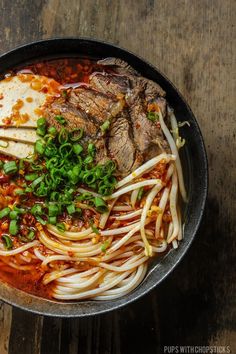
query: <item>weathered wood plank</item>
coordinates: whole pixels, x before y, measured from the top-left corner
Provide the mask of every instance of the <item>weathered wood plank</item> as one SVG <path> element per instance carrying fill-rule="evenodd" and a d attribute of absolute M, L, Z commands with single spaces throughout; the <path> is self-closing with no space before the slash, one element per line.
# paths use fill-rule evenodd
<path fill-rule="evenodd" d="M 13 307 L 12 312 L 12 319 L 11 332 L 9 346 L 9 354 L 14 354 L 18 353 L 31 354 L 31 353 L 38 354 L 40 353 L 41 341 L 41 334 L 43 321 L 43 317 L 38 315 L 33 314 Z"/>
<path fill-rule="evenodd" d="M 12 314 L 12 309 L 10 305 L 5 304 L 1 302 L 0 305 L 0 353 L 3 354 L 8 354 L 9 342 L 11 328 Z"/>
<path fill-rule="evenodd" d="M 41 354 L 55 354 L 60 353 L 61 347 L 62 326 L 62 320 L 58 318 L 45 317 L 44 320 L 42 331 L 41 344 Z"/>

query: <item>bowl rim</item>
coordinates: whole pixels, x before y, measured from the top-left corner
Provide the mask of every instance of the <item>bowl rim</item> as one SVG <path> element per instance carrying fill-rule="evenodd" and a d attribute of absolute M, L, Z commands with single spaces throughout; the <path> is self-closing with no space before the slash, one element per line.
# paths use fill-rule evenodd
<path fill-rule="evenodd" d="M 206 149 L 201 131 L 198 123 L 190 107 L 183 96 L 171 81 L 167 78 L 165 74 L 147 60 L 129 50 L 122 47 L 106 41 L 87 37 L 78 37 L 56 37 L 34 41 L 18 46 L 0 55 L 0 62 L 9 56 L 13 56 L 31 47 L 37 47 L 37 45 L 47 45 L 54 42 L 69 42 L 71 41 L 86 42 L 91 45 L 104 45 L 106 48 L 116 50 L 122 54 L 126 54 L 136 60 L 143 63 L 145 67 L 149 67 L 153 71 L 157 73 L 173 90 L 178 96 L 188 113 L 194 123 L 194 127 L 201 146 L 198 146 L 198 151 L 202 158 L 202 165 L 201 170 L 203 174 L 201 197 L 201 201 L 198 207 L 199 211 L 198 216 L 195 221 L 195 226 L 190 237 L 183 246 L 178 248 L 178 252 L 175 256 L 172 264 L 166 264 L 166 259 L 170 259 L 171 255 L 169 255 L 160 262 L 159 269 L 166 265 L 167 269 L 161 277 L 157 281 L 153 281 L 150 285 L 143 286 L 145 282 L 140 285 L 129 294 L 117 299 L 108 301 L 91 301 L 93 300 L 75 302 L 61 303 L 43 298 L 38 297 L 13 287 L 4 282 L 0 281 L 0 299 L 5 302 L 11 305 L 19 308 L 39 315 L 69 318 L 86 317 L 106 313 L 123 307 L 141 298 L 160 284 L 177 266 L 183 258 L 195 238 L 204 214 L 208 190 L 208 165 Z M 26 60 L 19 59 L 19 63 L 24 63 Z M 137 293 L 137 289 L 142 290 Z M 47 58 L 47 55 L 41 57 Z"/>

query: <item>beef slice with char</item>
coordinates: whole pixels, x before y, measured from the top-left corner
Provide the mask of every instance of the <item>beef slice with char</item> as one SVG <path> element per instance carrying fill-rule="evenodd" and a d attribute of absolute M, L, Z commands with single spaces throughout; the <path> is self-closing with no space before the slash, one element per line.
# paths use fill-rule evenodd
<path fill-rule="evenodd" d="M 133 138 L 133 134 L 131 125 L 130 125 L 128 113 L 127 111 L 123 111 L 116 119 L 112 121 L 107 138 L 107 143 L 108 151 L 110 155 L 117 163 L 118 171 L 121 175 L 126 175 L 139 166 L 142 162 L 142 157 L 135 145 Z"/>
<path fill-rule="evenodd" d="M 126 62 L 118 58 L 110 57 L 111 58 L 106 58 L 98 61 L 98 64 L 105 66 L 111 67 L 114 71 L 116 73 L 120 75 L 127 76 L 129 79 L 133 89 L 136 85 L 143 86 L 144 91 L 147 99 L 148 100 L 150 100 L 155 98 L 158 96 L 164 97 L 165 95 L 165 91 L 155 82 L 142 76 Z"/>
<path fill-rule="evenodd" d="M 107 150 L 105 140 L 100 128 L 100 124 L 96 121 L 91 118 L 85 111 L 78 107 L 78 106 L 71 97 L 73 90 L 68 91 L 66 98 L 62 97 L 56 98 L 45 106 L 43 109 L 43 113 L 49 124 L 55 127 L 59 132 L 63 126 L 55 119 L 55 116 L 60 115 L 66 120 L 65 128 L 69 131 L 72 131 L 76 129 L 83 129 L 84 134 L 80 142 L 86 151 L 89 142 L 95 143 L 96 149 L 96 163 L 104 163 L 108 158 Z"/>
<path fill-rule="evenodd" d="M 157 122 L 152 122 L 147 118 L 148 104 L 155 103 L 158 105 L 164 117 L 166 116 L 166 109 L 167 105 L 164 90 L 156 83 L 139 75 L 136 71 L 125 62 L 120 59 L 114 58 L 108 58 L 97 62 L 100 64 L 107 66 L 111 66 L 116 73 L 119 73 L 119 85 L 114 86 L 110 83 L 114 81 L 115 75 L 109 74 L 109 85 L 103 84 L 103 87 L 111 86 L 116 88 L 116 94 L 124 93 L 124 87 L 126 87 L 125 99 L 127 104 L 132 125 L 134 140 L 145 161 L 164 151 L 169 151 L 168 144 L 165 139 L 161 129 Z M 101 81 L 106 82 L 106 75 L 99 75 L 97 81 L 99 80 L 101 87 Z M 127 82 L 130 84 L 125 86 L 122 82 Z"/>
<path fill-rule="evenodd" d="M 97 122 L 97 124 L 102 124 L 105 120 L 109 120 L 116 116 L 120 112 L 121 112 L 124 106 L 124 100 L 114 98 L 100 91 L 89 88 L 84 88 L 83 87 L 72 90 L 70 97 L 70 102 L 78 108 L 86 112 L 93 120 Z"/>
<path fill-rule="evenodd" d="M 169 152 L 169 147 L 167 142 L 164 137 L 163 133 L 160 126 L 157 122 L 153 122 L 147 118 L 147 114 L 146 103 L 140 92 L 137 86 L 136 89 L 129 97 L 129 110 L 133 128 L 134 139 L 145 161 L 146 161 L 163 152 Z"/>
<path fill-rule="evenodd" d="M 59 130 L 63 127 L 61 125 L 55 118 L 55 116 L 59 115 L 63 116 L 66 122 L 65 128 L 70 131 L 77 129 L 82 128 L 87 136 L 91 137 L 96 135 L 99 128 L 99 125 L 92 121 L 85 112 L 74 105 L 67 99 L 63 97 L 56 98 L 44 107 L 43 111 L 46 118 L 49 124 L 55 127 Z"/>
<path fill-rule="evenodd" d="M 89 82 L 92 87 L 102 92 L 107 94 L 108 93 L 114 96 L 115 97 L 122 97 L 127 93 L 130 88 L 130 81 L 128 77 L 123 75 L 114 74 L 108 73 L 102 73 L 96 72 L 98 73 L 93 73 L 89 78 Z"/>

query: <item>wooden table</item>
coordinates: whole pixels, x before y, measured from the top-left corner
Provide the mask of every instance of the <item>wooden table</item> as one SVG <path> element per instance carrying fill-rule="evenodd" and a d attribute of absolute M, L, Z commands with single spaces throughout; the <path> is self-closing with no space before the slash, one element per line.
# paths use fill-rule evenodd
<path fill-rule="evenodd" d="M 113 353 L 142 354 L 163 353 L 166 345 L 205 345 L 231 346 L 231 353 L 236 353 L 236 336 L 235 255 L 236 176 L 235 163 L 236 146 L 235 141 L 234 95 L 235 89 L 235 43 L 236 3 L 232 0 L 104 0 L 13 0 L 0 0 L 0 52 L 2 53 L 24 43 L 44 38 L 63 36 L 84 36 L 103 39 L 127 48 L 145 58 L 165 73 L 180 90 L 189 103 L 199 122 L 205 139 L 209 162 L 210 182 L 209 197 L 204 220 L 199 234 L 187 255 L 175 271 L 156 289 L 139 301 L 116 312 L 87 319 L 67 319 L 45 318 L 25 312 L 2 303 L 0 309 L 0 354 L 74 353 L 107 354 Z"/>

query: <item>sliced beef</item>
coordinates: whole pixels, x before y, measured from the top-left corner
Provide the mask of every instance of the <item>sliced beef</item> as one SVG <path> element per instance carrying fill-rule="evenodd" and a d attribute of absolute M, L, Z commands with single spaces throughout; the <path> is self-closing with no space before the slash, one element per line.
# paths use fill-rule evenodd
<path fill-rule="evenodd" d="M 108 143 L 108 151 L 110 155 L 117 163 L 118 168 L 118 172 L 123 175 L 127 175 L 131 171 L 139 166 L 142 162 L 142 156 L 136 146 L 133 140 L 133 135 L 132 128 L 129 122 L 129 117 L 127 111 L 123 111 L 112 123 L 107 137 Z"/>
<path fill-rule="evenodd" d="M 89 115 L 75 104 L 74 100 L 71 98 L 73 91 L 69 91 L 66 98 L 63 97 L 55 98 L 53 102 L 48 103 L 44 108 L 44 114 L 49 124 L 57 128 L 59 132 L 63 126 L 55 119 L 55 116 L 60 115 L 66 120 L 65 128 L 70 131 L 81 128 L 84 130 L 84 136 L 80 142 L 86 150 L 89 142 L 93 142 L 96 147 L 96 162 L 103 163 L 109 158 L 107 152 L 105 138 L 102 133 L 100 128 L 100 124 L 92 119 Z"/>
<path fill-rule="evenodd" d="M 99 128 L 99 125 L 92 121 L 85 112 L 74 105 L 64 98 L 60 97 L 55 99 L 50 104 L 46 106 L 44 110 L 44 114 L 48 120 L 49 124 L 55 126 L 59 131 L 61 128 L 61 124 L 54 117 L 58 115 L 62 115 L 65 119 L 67 123 L 65 128 L 70 131 L 76 129 L 83 128 L 85 132 L 89 137 L 96 136 L 97 132 Z"/>
<path fill-rule="evenodd" d="M 125 75 L 129 74 L 135 76 L 139 76 L 139 73 L 126 62 L 119 58 L 111 57 L 109 57 L 98 61 L 98 64 L 101 65 L 106 66 L 113 67 L 118 74 Z"/>
<path fill-rule="evenodd" d="M 130 81 L 128 77 L 126 76 L 114 74 L 106 73 L 101 73 L 97 72 L 90 75 L 89 82 L 92 87 L 102 92 L 107 94 L 108 93 L 113 95 L 114 96 L 118 97 L 122 97 L 122 95 L 125 95 L 130 88 Z"/>
<path fill-rule="evenodd" d="M 112 58 L 108 58 L 98 61 L 98 64 L 110 67 L 114 70 L 114 72 L 121 75 L 126 76 L 129 78 L 133 88 L 137 85 L 142 85 L 144 89 L 146 97 L 148 100 L 156 98 L 157 96 L 161 96 L 163 97 L 165 96 L 165 92 L 157 83 L 142 76 L 135 70 L 126 62 L 118 58 L 116 58 L 110 57 Z"/>
<path fill-rule="evenodd" d="M 145 161 L 164 151 L 170 151 L 161 129 L 157 122 L 152 122 L 147 118 L 148 106 L 154 103 L 158 105 L 164 118 L 166 115 L 166 101 L 164 97 L 165 93 L 160 86 L 151 80 L 149 80 L 141 76 L 131 67 L 125 62 L 120 59 L 114 58 L 108 58 L 98 62 L 101 64 L 107 66 L 111 66 L 114 71 L 119 74 L 119 78 L 123 78 L 119 80 L 119 85 L 115 85 L 115 81 L 116 75 L 109 74 L 109 87 L 115 87 L 116 91 L 116 94 L 125 92 L 121 89 L 126 87 L 125 97 L 128 108 L 131 121 L 134 139 L 138 150 L 139 150 Z M 97 80 L 106 82 L 106 76 L 100 75 Z M 129 85 L 123 85 L 125 78 Z M 105 90 L 107 86 L 103 84 Z"/>
<path fill-rule="evenodd" d="M 162 131 L 158 122 L 153 122 L 147 118 L 147 112 L 145 99 L 141 95 L 137 87 L 136 90 L 129 97 L 129 108 L 133 129 L 134 139 L 145 161 L 146 161 L 159 154 L 165 151 L 169 153 L 169 148 L 168 144 L 165 139 Z"/>
<path fill-rule="evenodd" d="M 124 101 L 110 97 L 106 94 L 90 88 L 82 88 L 84 87 L 72 90 L 70 98 L 70 102 L 77 107 L 83 110 L 99 124 L 105 121 L 114 117 L 122 110 L 124 105 Z"/>
<path fill-rule="evenodd" d="M 83 128 L 85 133 L 81 142 L 86 150 L 88 142 L 93 142 L 96 147 L 96 163 L 103 163 L 108 159 L 112 158 L 116 161 L 117 165 L 118 174 L 124 176 L 128 174 L 146 161 L 164 151 L 169 152 L 169 148 L 158 122 L 153 122 L 147 118 L 147 112 L 157 104 L 165 118 L 167 103 L 164 97 L 165 93 L 156 83 L 141 76 L 131 67 L 125 62 L 119 59 L 113 58 L 108 58 L 98 63 L 110 68 L 105 72 L 91 74 L 89 80 L 89 85 L 75 88 L 68 90 L 66 97 L 62 97 L 56 98 L 45 106 L 44 110 L 44 114 L 50 124 L 54 126 L 59 130 L 61 126 L 55 118 L 56 115 L 62 115 L 67 122 L 66 129 L 71 130 L 78 128 Z M 110 121 L 110 128 L 104 133 L 102 132 L 101 125 L 108 120 Z"/>

